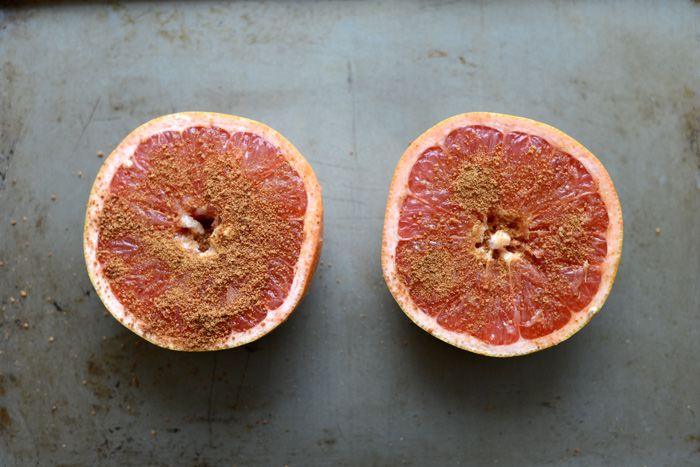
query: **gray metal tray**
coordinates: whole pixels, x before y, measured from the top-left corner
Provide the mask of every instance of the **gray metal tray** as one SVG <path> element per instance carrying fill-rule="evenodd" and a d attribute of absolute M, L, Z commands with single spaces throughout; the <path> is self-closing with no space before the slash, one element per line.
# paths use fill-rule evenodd
<path fill-rule="evenodd" d="M 587 3 L 563 0 L 523 2 L 311 2 L 29 2 L 0 9 L 0 397 L 0 465 L 700 465 L 700 284 L 700 8 L 695 1 Z M 618 278 L 606 305 L 584 330 L 557 347 L 528 356 L 502 360 L 473 355 L 440 342 L 415 326 L 398 308 L 382 280 L 379 255 L 385 202 L 394 168 L 409 142 L 440 120 L 477 109 L 512 114 L 543 121 L 573 136 L 600 158 L 616 184 L 625 219 L 625 243 Z M 268 124 L 286 136 L 308 158 L 324 188 L 326 223 L 323 263 L 301 308 L 280 328 L 252 345 L 220 353 L 186 354 L 162 350 L 136 337 L 105 312 L 86 275 L 82 252 L 84 212 L 91 185 L 105 155 L 135 127 L 162 114 L 189 110 L 215 111 L 248 117 Z"/>

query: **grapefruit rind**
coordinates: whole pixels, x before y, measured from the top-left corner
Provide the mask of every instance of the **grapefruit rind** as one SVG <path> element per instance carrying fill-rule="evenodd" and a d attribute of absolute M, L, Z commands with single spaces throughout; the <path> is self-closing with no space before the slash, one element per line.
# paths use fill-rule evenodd
<path fill-rule="evenodd" d="M 609 294 L 613 284 L 621 256 L 623 237 L 623 226 L 621 208 L 612 180 L 600 161 L 576 140 L 551 126 L 525 118 L 493 113 L 476 112 L 454 116 L 439 123 L 427 131 L 412 143 L 400 159 L 391 184 L 384 224 L 382 248 L 382 266 L 385 279 L 390 291 L 405 314 L 417 325 L 434 336 L 454 346 L 479 354 L 497 357 L 507 357 L 527 354 L 556 345 L 567 339 L 584 327 L 603 305 Z M 562 328 L 550 334 L 530 340 L 522 338 L 510 345 L 491 345 L 468 334 L 448 330 L 439 325 L 436 318 L 422 312 L 412 299 L 407 288 L 398 277 L 396 265 L 396 250 L 399 240 L 398 230 L 401 206 L 409 191 L 408 187 L 409 177 L 414 164 L 426 149 L 442 143 L 454 129 L 471 125 L 483 125 L 505 133 L 517 131 L 539 136 L 581 162 L 594 179 L 609 216 L 609 223 L 606 236 L 608 251 L 601 266 L 602 276 L 599 288 L 589 304 L 584 309 L 572 314 L 571 320 Z"/>
<path fill-rule="evenodd" d="M 280 134 L 266 125 L 246 118 L 209 112 L 184 112 L 159 117 L 144 124 L 127 136 L 115 149 L 105 161 L 96 178 L 90 194 L 86 215 L 84 238 L 84 251 L 89 277 L 100 298 L 110 313 L 127 328 L 153 344 L 172 350 L 207 351 L 228 349 L 252 342 L 270 332 L 287 319 L 297 306 L 307 291 L 319 261 L 323 237 L 323 210 L 320 186 L 310 165 L 294 146 Z M 181 131 L 194 126 L 220 128 L 232 134 L 239 132 L 249 132 L 259 135 L 277 148 L 302 179 L 307 195 L 307 208 L 304 217 L 304 238 L 295 270 L 294 278 L 287 297 L 279 308 L 268 311 L 266 318 L 254 327 L 241 332 L 235 332 L 205 348 L 191 349 L 181 349 L 173 340 L 158 334 L 147 332 L 142 321 L 130 314 L 115 296 L 108 281 L 104 277 L 103 267 L 97 259 L 97 249 L 99 234 L 99 219 L 106 200 L 103 194 L 107 193 L 112 179 L 119 168 L 131 164 L 130 158 L 140 143 L 152 136 L 165 131 Z"/>

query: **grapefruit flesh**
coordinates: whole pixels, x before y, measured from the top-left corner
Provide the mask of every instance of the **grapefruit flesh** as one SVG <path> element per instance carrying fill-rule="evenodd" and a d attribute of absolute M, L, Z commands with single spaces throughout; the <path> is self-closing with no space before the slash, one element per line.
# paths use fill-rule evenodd
<path fill-rule="evenodd" d="M 610 291 L 620 257 L 622 241 L 622 220 L 619 202 L 610 178 L 600 162 L 577 142 L 552 127 L 526 119 L 496 114 L 476 113 L 456 116 L 433 127 L 408 148 L 397 168 L 387 205 L 382 256 L 384 274 L 390 289 L 406 314 L 424 329 L 453 345 L 485 355 L 504 356 L 524 354 L 557 344 L 582 328 L 601 306 Z"/>
<path fill-rule="evenodd" d="M 133 331 L 161 347 L 190 351 L 213 350 L 234 347 L 255 340 L 284 321 L 300 301 L 310 282 L 320 254 L 322 235 L 322 209 L 320 188 L 310 167 L 298 151 L 278 133 L 263 124 L 238 117 L 217 114 L 192 112 L 161 117 L 135 130 L 107 159 L 97 178 L 88 205 L 85 236 L 85 250 L 89 273 L 99 295 L 112 314 Z"/>

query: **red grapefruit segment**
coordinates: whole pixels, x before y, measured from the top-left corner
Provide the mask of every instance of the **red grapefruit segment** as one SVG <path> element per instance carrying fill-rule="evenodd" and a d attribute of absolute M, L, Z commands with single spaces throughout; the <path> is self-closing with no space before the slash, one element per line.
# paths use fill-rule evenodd
<path fill-rule="evenodd" d="M 242 345 L 264 335 L 287 318 L 305 294 L 319 258 L 322 238 L 322 208 L 320 188 L 308 163 L 288 141 L 267 126 L 244 118 L 208 113 L 184 113 L 161 117 L 138 128 L 117 147 L 98 174 L 88 205 L 85 234 L 85 255 L 92 282 L 109 311 L 131 330 L 157 345 L 178 350 L 215 350 Z"/>
<path fill-rule="evenodd" d="M 496 114 L 476 113 L 457 116 L 438 124 L 415 141 L 401 158 L 392 183 L 385 221 L 382 257 L 384 273 L 390 290 L 408 316 L 427 331 L 456 346 L 487 355 L 506 356 L 528 353 L 559 343 L 580 329 L 600 309 L 612 286 L 621 251 L 622 221 L 620 206 L 612 182 L 600 162 L 580 144 L 552 127 L 526 119 Z"/>

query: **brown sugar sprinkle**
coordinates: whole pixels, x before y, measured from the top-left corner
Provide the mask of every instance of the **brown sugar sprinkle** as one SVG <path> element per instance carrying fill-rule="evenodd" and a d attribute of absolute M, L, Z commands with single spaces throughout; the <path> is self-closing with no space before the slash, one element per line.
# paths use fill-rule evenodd
<path fill-rule="evenodd" d="M 56 200 L 56 195 L 54 194 L 52 194 L 51 197 L 52 200 Z"/>
<path fill-rule="evenodd" d="M 429 247 L 421 253 L 412 264 L 411 268 L 411 272 L 421 290 L 436 299 L 446 299 L 452 288 L 456 285 L 454 280 L 455 276 L 457 263 L 453 259 L 452 255 L 445 249 L 438 249 L 434 247 Z"/>
<path fill-rule="evenodd" d="M 150 172 L 140 182 L 139 189 L 130 191 L 128 200 L 116 191 L 106 199 L 99 223 L 100 236 L 97 256 L 120 301 L 143 320 L 145 332 L 165 336 L 181 348 L 194 349 L 205 347 L 228 336 L 233 322 L 255 323 L 265 313 L 266 293 L 272 278 L 290 277 L 298 256 L 303 235 L 301 221 L 284 219 L 278 211 L 278 207 L 259 190 L 241 166 L 239 149 L 224 149 L 197 135 L 197 149 L 187 157 L 197 159 L 200 173 L 194 182 L 189 170 L 184 170 L 180 154 L 190 142 L 171 142 L 153 148 L 149 158 Z M 144 290 L 130 286 L 134 266 L 124 257 L 103 246 L 124 236 L 139 244 L 139 248 L 170 276 L 170 286 L 151 299 Z M 148 225 L 140 211 L 152 205 L 152 193 L 166 193 L 161 208 L 168 221 L 155 225 Z M 178 226 L 184 213 L 203 222 L 199 231 Z M 182 196 L 195 196 L 200 199 L 195 202 L 183 201 Z M 173 241 L 175 234 L 185 238 L 184 242 Z M 130 169 L 122 168 L 118 170 L 128 176 Z"/>
<path fill-rule="evenodd" d="M 22 291 L 21 289 L 20 294 L 22 297 L 26 297 L 27 296 L 27 292 L 23 290 Z"/>
<path fill-rule="evenodd" d="M 453 184 L 456 200 L 462 208 L 468 211 L 475 211 L 479 213 L 487 213 L 492 210 L 493 205 L 498 202 L 499 196 L 499 186 L 493 175 L 493 168 L 487 165 L 471 162 L 463 165 L 458 174 Z"/>
<path fill-rule="evenodd" d="M 103 157 L 104 154 L 103 151 L 98 151 L 97 154 L 98 157 Z"/>
<path fill-rule="evenodd" d="M 54 338 L 53 337 L 50 337 L 46 340 L 50 343 L 54 341 Z"/>

